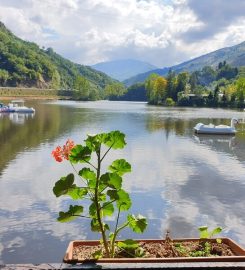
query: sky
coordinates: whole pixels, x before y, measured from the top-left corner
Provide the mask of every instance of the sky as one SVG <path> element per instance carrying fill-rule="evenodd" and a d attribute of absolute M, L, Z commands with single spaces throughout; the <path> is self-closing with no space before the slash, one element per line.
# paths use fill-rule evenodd
<path fill-rule="evenodd" d="M 160 67 L 171 66 L 221 48 L 239 44 L 245 40 L 245 0 L 0 0 L 0 19 L 14 34 L 25 40 L 35 42 L 41 47 L 51 47 L 58 53 L 74 62 L 86 65 L 91 65 L 101 62 L 122 59 L 135 59 L 147 62 Z"/>

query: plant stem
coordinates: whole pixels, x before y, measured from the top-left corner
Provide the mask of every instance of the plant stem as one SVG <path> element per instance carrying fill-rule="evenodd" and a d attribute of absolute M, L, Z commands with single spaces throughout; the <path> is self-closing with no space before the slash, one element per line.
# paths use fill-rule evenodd
<path fill-rule="evenodd" d="M 114 144 L 114 142 L 105 153 L 101 159 L 100 162 L 102 162 L 105 157 L 111 149 Z"/>
<path fill-rule="evenodd" d="M 112 257 L 114 257 L 115 247 L 116 233 L 118 225 L 120 213 L 120 208 L 119 206 L 119 210 L 118 212 L 116 224 L 113 237 L 111 241 L 111 253 Z"/>
<path fill-rule="evenodd" d="M 91 163 L 90 162 L 83 159 L 83 161 L 91 166 L 96 170 L 98 169 Z"/>
<path fill-rule="evenodd" d="M 71 215 L 74 216 L 85 218 L 89 218 L 90 219 L 92 217 L 80 215 Z"/>
<path fill-rule="evenodd" d="M 115 239 L 116 239 L 117 236 L 120 231 L 129 225 L 129 222 L 124 223 L 121 227 L 118 228 L 114 235 Z"/>
<path fill-rule="evenodd" d="M 100 207 L 100 210 L 104 208 L 108 205 L 111 204 L 117 200 L 113 200 L 111 201 L 110 201 L 106 203 L 104 203 L 104 205 Z"/>
<path fill-rule="evenodd" d="M 101 207 L 99 201 L 99 182 L 101 166 L 100 153 L 101 147 L 99 147 L 98 151 L 96 151 L 98 163 L 97 172 L 97 178 L 95 190 L 95 195 L 94 200 L 96 207 L 97 218 L 100 228 L 102 236 L 104 248 L 105 248 L 106 256 L 106 257 L 110 257 L 110 253 L 108 243 L 105 232 L 105 229 L 102 221 L 101 214 Z"/>

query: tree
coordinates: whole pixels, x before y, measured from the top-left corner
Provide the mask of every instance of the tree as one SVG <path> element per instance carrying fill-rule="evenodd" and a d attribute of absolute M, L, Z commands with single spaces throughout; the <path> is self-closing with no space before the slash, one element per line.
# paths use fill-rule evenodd
<path fill-rule="evenodd" d="M 221 99 L 220 104 L 222 107 L 227 107 L 228 103 L 228 99 L 226 94 L 224 90 L 223 95 Z"/>
<path fill-rule="evenodd" d="M 154 89 L 155 102 L 156 104 L 160 104 L 164 102 L 162 101 L 165 100 L 167 92 L 166 93 L 167 80 L 163 77 L 159 76 L 154 82 L 153 91 Z"/>
<path fill-rule="evenodd" d="M 5 69 L 0 69 L 0 84 L 1 86 L 5 86 L 7 81 L 9 78 L 10 77 L 8 71 L 4 70 Z"/>
<path fill-rule="evenodd" d="M 165 105 L 168 106 L 174 106 L 175 104 L 175 103 L 172 98 L 167 98 L 165 101 Z"/>
<path fill-rule="evenodd" d="M 149 102 L 150 103 L 154 104 L 155 102 L 155 95 L 154 86 L 155 80 L 160 76 L 157 74 L 153 73 L 146 79 L 145 83 L 145 87 L 147 95 L 147 98 Z"/>
<path fill-rule="evenodd" d="M 174 98 L 176 95 L 176 81 L 175 72 L 170 69 L 169 71 L 166 80 L 167 78 L 167 88 L 166 86 L 167 97 L 169 97 Z M 177 96 L 176 99 L 173 100 L 177 100 Z"/>
<path fill-rule="evenodd" d="M 125 94 L 126 93 L 126 89 L 124 85 L 122 83 L 116 82 L 111 84 L 110 84 L 105 87 L 105 96 L 110 99 L 116 99 L 121 96 Z"/>
<path fill-rule="evenodd" d="M 89 99 L 90 89 L 90 84 L 88 80 L 82 76 L 79 76 L 75 79 L 74 84 L 74 91 L 73 97 L 76 99 L 83 100 L 87 100 Z"/>
<path fill-rule="evenodd" d="M 237 91 L 242 92 L 245 94 L 245 78 L 239 78 L 236 82 L 235 84 Z"/>
<path fill-rule="evenodd" d="M 145 87 L 145 83 L 138 83 L 131 85 L 128 89 L 127 87 L 127 91 L 120 99 L 120 100 L 135 101 L 147 101 L 146 91 Z"/>
<path fill-rule="evenodd" d="M 193 72 L 190 77 L 189 81 L 191 90 L 191 92 L 195 92 L 194 91 L 197 85 L 198 79 L 198 72 L 196 71 L 197 72 Z"/>
<path fill-rule="evenodd" d="M 219 96 L 219 88 L 218 84 L 215 88 L 214 92 L 213 105 L 213 106 L 217 107 L 215 106 L 218 106 Z"/>
<path fill-rule="evenodd" d="M 204 66 L 199 75 L 199 79 L 198 77 L 199 84 L 204 85 L 202 86 L 206 86 L 208 85 L 212 82 L 216 80 L 217 73 L 216 72 L 211 66 Z"/>
<path fill-rule="evenodd" d="M 60 76 L 58 71 L 56 70 L 55 70 L 52 75 L 51 86 L 53 89 L 59 89 L 60 87 Z"/>
<path fill-rule="evenodd" d="M 207 106 L 212 106 L 210 107 L 214 106 L 214 95 L 212 91 L 210 91 L 208 96 L 207 99 Z"/>
<path fill-rule="evenodd" d="M 185 92 L 186 89 L 189 76 L 190 75 L 186 72 L 182 72 L 180 73 L 179 73 L 177 77 L 177 81 L 176 90 L 173 97 L 174 100 L 177 101 L 178 93 L 181 92 Z"/>
<path fill-rule="evenodd" d="M 239 78 L 236 82 L 235 84 L 236 88 L 236 95 L 237 99 L 236 97 L 238 103 L 238 107 L 244 107 L 245 105 L 244 99 L 245 97 L 245 78 Z"/>
<path fill-rule="evenodd" d="M 232 67 L 224 61 L 223 65 L 218 69 L 217 79 L 216 77 L 217 81 L 218 80 L 222 78 L 228 79 L 229 80 L 235 78 L 238 74 L 238 70 L 235 66 L 234 68 Z"/>

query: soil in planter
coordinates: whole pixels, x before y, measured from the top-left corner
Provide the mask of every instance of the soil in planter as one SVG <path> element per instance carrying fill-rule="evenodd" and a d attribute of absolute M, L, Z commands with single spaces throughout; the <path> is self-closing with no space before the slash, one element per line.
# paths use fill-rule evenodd
<path fill-rule="evenodd" d="M 156 243 L 152 242 L 139 242 L 139 246 L 144 250 L 144 254 L 141 258 L 162 258 L 185 257 L 202 257 L 225 256 L 233 256 L 235 255 L 232 251 L 229 246 L 224 243 L 220 243 L 200 240 L 201 241 L 191 241 L 179 242 L 165 241 Z M 94 259 L 93 254 L 97 251 L 102 249 L 103 250 L 102 246 L 85 246 L 82 245 L 74 247 L 73 253 L 73 260 L 81 260 Z M 115 254 L 115 258 L 130 258 L 134 257 L 131 251 L 119 250 L 121 249 L 117 248 Z"/>

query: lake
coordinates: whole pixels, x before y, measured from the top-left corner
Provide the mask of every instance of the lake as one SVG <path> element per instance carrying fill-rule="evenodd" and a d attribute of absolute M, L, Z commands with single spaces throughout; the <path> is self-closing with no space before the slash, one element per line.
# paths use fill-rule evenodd
<path fill-rule="evenodd" d="M 52 191 L 55 181 L 73 170 L 68 163 L 56 163 L 50 152 L 58 145 L 63 145 L 68 137 L 81 144 L 87 134 L 119 130 L 126 134 L 127 146 L 122 150 L 113 151 L 106 163 L 118 158 L 125 158 L 132 164 L 132 173 L 125 175 L 124 188 L 131 194 L 133 206 L 130 212 L 145 215 L 148 219 L 149 227 L 143 235 L 134 234 L 128 230 L 122 231 L 121 238 L 163 238 L 169 228 L 172 237 L 187 237 L 198 236 L 198 227 L 204 225 L 214 228 L 220 226 L 224 228 L 221 236 L 230 237 L 242 245 L 245 245 L 245 124 L 237 125 L 238 132 L 235 137 L 214 135 L 196 136 L 192 131 L 197 122 L 220 124 L 230 124 L 230 120 L 233 116 L 244 120 L 245 112 L 219 109 L 195 108 L 167 108 L 151 106 L 144 103 L 99 101 L 95 102 L 51 101 L 30 101 L 25 104 L 36 109 L 35 115 L 9 114 L 0 114 L 0 141 L 1 145 L 0 166 L 0 263 L 24 263 L 61 262 L 69 240 L 78 239 L 97 239 L 98 235 L 90 232 L 90 223 L 82 219 L 67 223 L 60 223 L 55 220 L 59 211 L 66 211 L 70 203 L 68 198 L 56 198 Z M 116 218 L 112 217 L 109 221 L 112 225 Z"/>

